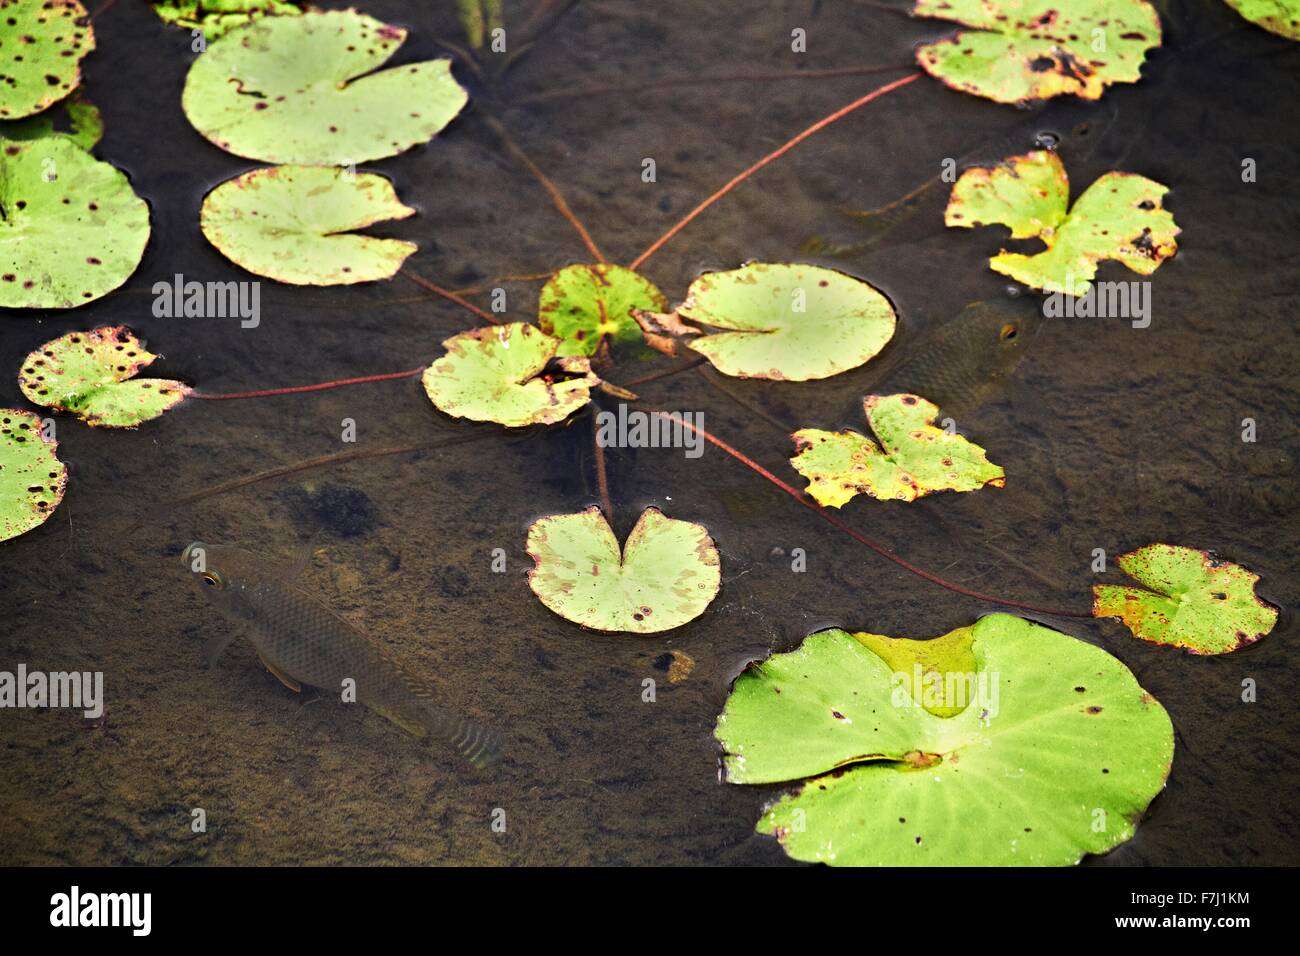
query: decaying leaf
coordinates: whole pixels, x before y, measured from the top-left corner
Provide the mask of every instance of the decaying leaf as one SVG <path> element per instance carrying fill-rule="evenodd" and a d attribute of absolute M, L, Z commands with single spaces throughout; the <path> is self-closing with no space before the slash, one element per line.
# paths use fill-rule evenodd
<path fill-rule="evenodd" d="M 28 411 L 11 408 L 0 408 L 0 541 L 11 539 L 45 522 L 63 499 L 67 477 L 66 465 L 57 458 L 57 441 L 44 441 L 40 416 Z"/>
<path fill-rule="evenodd" d="M 1247 19 L 1264 29 L 1292 40 L 1300 41 L 1300 0 L 1226 0 L 1227 4 Z"/>
<path fill-rule="evenodd" d="M 552 275 L 539 294 L 538 321 L 543 331 L 561 340 L 559 356 L 594 355 L 603 340 L 616 347 L 641 342 L 642 335 L 633 313 L 640 310 L 658 311 L 667 307 L 667 301 L 658 288 L 637 273 L 622 266 L 577 264 L 565 267 Z"/>
<path fill-rule="evenodd" d="M 233 29 L 267 16 L 296 16 L 302 13 L 298 0 L 160 0 L 152 0 L 151 5 L 158 16 L 163 20 L 189 30 L 199 29 L 209 43 Z"/>
<path fill-rule="evenodd" d="M 18 120 L 0 122 L 0 140 L 24 141 L 51 136 L 65 137 L 84 150 L 92 150 L 102 138 L 104 127 L 101 112 L 92 104 L 75 94 L 54 109 Z M 66 114 L 66 130 L 60 129 L 56 123 L 56 113 Z"/>
<path fill-rule="evenodd" d="M 85 9 L 78 0 L 4 0 L 0 12 L 0 119 L 15 119 L 37 113 L 67 96 L 80 84 L 80 61 L 95 48 L 95 35 Z"/>

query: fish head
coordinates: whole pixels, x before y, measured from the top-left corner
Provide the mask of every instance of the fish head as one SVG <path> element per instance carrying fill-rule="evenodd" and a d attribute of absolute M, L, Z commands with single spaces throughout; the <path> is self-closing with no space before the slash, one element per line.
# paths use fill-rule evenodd
<path fill-rule="evenodd" d="M 1045 322 L 1042 312 L 1032 298 L 1017 300 L 973 303 L 965 308 L 957 320 L 963 326 L 960 336 L 970 348 L 970 354 L 982 364 L 990 378 L 999 379 L 1009 376 L 1024 358 L 1030 344 Z"/>
<path fill-rule="evenodd" d="M 258 579 L 255 560 L 251 554 L 240 549 L 221 545 L 211 545 L 195 540 L 183 550 L 181 557 L 197 588 L 211 601 L 232 617 L 249 617 L 246 599 L 252 586 Z"/>

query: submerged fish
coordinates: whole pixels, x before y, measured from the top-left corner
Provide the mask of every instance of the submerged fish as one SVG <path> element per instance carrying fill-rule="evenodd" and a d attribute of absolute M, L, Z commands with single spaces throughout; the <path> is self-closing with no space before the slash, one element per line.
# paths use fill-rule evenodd
<path fill-rule="evenodd" d="M 297 692 L 303 683 L 336 693 L 350 678 L 354 683 L 357 700 L 417 736 L 430 735 L 447 742 L 477 767 L 487 766 L 500 755 L 494 734 L 468 719 L 436 707 L 429 687 L 396 664 L 372 638 L 291 584 L 287 576 L 275 571 L 255 556 L 237 548 L 193 543 L 181 554 L 202 592 L 231 620 L 250 625 L 250 640 L 266 667 L 289 688 Z M 231 631 L 205 642 L 204 655 L 212 665 L 235 635 Z"/>

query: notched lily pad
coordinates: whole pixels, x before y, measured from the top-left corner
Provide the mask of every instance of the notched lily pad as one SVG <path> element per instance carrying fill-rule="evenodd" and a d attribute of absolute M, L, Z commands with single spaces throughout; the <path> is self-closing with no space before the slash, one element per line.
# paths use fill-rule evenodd
<path fill-rule="evenodd" d="M 1161 28 L 1155 9 L 1144 0 L 917 0 L 913 15 L 951 20 L 973 29 L 918 48 L 917 59 L 922 68 L 952 88 L 1000 102 L 1018 104 L 1066 94 L 1098 100 L 1109 83 L 1138 81 L 1146 52 L 1161 43 Z"/>
<path fill-rule="evenodd" d="M 211 42 L 233 29 L 263 17 L 274 16 L 297 16 L 303 12 L 298 3 L 287 0 L 165 0 L 161 2 L 150 2 L 156 14 L 164 21 L 184 28 L 201 30 L 206 40 Z"/>
<path fill-rule="evenodd" d="M 452 78 L 450 60 L 427 61 L 378 70 L 404 42 L 407 31 L 350 10 L 263 18 L 212 43 L 188 71 L 181 104 L 189 120 L 201 134 L 221 148 L 240 156 L 275 163 L 348 165 L 393 156 L 432 138 L 456 116 L 468 100 L 465 90 Z"/>
<path fill-rule="evenodd" d="M 130 428 L 157 417 L 178 404 L 191 392 L 190 387 L 179 381 L 133 377 L 156 359 L 124 325 L 83 332 L 72 332 L 49 342 L 26 356 L 17 380 L 23 394 L 35 404 L 73 413 L 93 426 Z"/>
<path fill-rule="evenodd" d="M 95 48 L 95 35 L 85 9 L 78 0 L 5 0 L 0 6 L 0 119 L 16 119 L 37 113 L 70 94 L 80 83 L 80 61 Z"/>
<path fill-rule="evenodd" d="M 935 426 L 939 407 L 911 393 L 886 396 L 869 395 L 864 398 L 865 414 L 880 444 L 852 430 L 836 432 L 803 428 L 792 435 L 798 453 L 791 461 L 794 468 L 809 481 L 808 492 L 823 506 L 840 507 L 861 492 L 882 499 L 912 500 L 939 491 L 974 491 L 986 485 L 1001 487 L 1006 483 L 1003 468 L 988 461 L 984 450 L 962 436 Z"/>
<path fill-rule="evenodd" d="M 67 479 L 66 465 L 57 458 L 57 442 L 44 440 L 40 417 L 29 411 L 0 407 L 0 542 L 16 537 L 38 526 L 48 519 L 63 498 Z"/>
<path fill-rule="evenodd" d="M 793 652 L 773 655 L 738 677 L 714 732 L 723 749 L 726 780 L 739 784 L 798 783 L 798 788 L 767 807 L 756 830 L 776 836 L 791 858 L 837 865 L 1072 865 L 1085 854 L 1102 854 L 1132 837 L 1138 819 L 1166 783 L 1175 743 L 1169 716 L 1120 661 L 1096 647 L 1046 627 L 1006 614 L 994 614 L 945 636 L 928 667 L 915 647 L 888 647 L 898 639 L 831 629 L 812 634 Z M 919 666 L 923 689 L 940 684 L 950 717 L 938 716 L 914 691 Z"/>
<path fill-rule="evenodd" d="M 945 214 L 945 225 L 968 228 L 998 223 L 1009 226 L 1012 239 L 1040 238 L 1047 247 L 1044 252 L 1028 255 L 1003 251 L 989 261 L 991 268 L 1037 290 L 1085 295 L 1101 260 L 1117 260 L 1138 274 L 1151 275 L 1164 260 L 1176 254 L 1178 229 L 1171 214 L 1160 205 L 1168 188 L 1145 177 L 1123 172 L 1108 172 L 1092 183 L 1067 213 L 1069 186 L 1064 167 L 1057 153 L 1041 150 L 1007 158 L 997 165 L 967 169 L 954 185 Z"/>
<path fill-rule="evenodd" d="M 514 427 L 559 422 L 590 401 L 590 389 L 599 383 L 586 358 L 578 356 L 555 358 L 560 342 L 526 323 L 515 323 L 466 331 L 442 342 L 448 353 L 425 369 L 422 380 L 427 395 L 437 408 L 449 415 Z"/>
<path fill-rule="evenodd" d="M 91 151 L 102 138 L 104 127 L 102 116 L 97 107 L 75 94 L 62 103 L 59 108 L 17 120 L 0 122 L 0 140 L 24 141 L 52 136 L 65 137 L 84 150 Z M 66 123 L 56 121 L 58 112 L 66 115 Z"/>
<path fill-rule="evenodd" d="M 201 229 L 210 242 L 231 260 L 251 272 L 285 283 L 304 285 L 336 285 L 389 279 L 418 247 L 412 242 L 352 234 L 348 231 L 414 215 L 415 210 L 400 203 L 389 180 L 377 174 L 351 172 L 340 167 L 289 165 L 256 169 L 216 186 L 205 199 L 201 211 Z"/>
<path fill-rule="evenodd" d="M 638 274 L 622 266 L 577 264 L 565 267 L 552 275 L 539 294 L 538 321 L 543 331 L 562 340 L 557 354 L 563 356 L 594 355 L 604 340 L 614 347 L 639 343 L 643 336 L 632 314 L 637 310 L 661 311 L 667 307 L 667 300 L 657 287 Z"/>
<path fill-rule="evenodd" d="M 536 566 L 528 572 L 530 587 L 546 607 L 568 620 L 596 630 L 645 634 L 677 628 L 702 614 L 719 590 L 721 561 L 716 546 L 703 525 L 666 517 L 653 506 L 642 513 L 621 552 L 617 538 L 599 507 L 593 507 L 579 513 L 542 518 L 530 525 L 526 547 Z"/>
<path fill-rule="evenodd" d="M 1300 41 L 1300 0 L 1226 0 L 1227 4 L 1248 20 L 1264 29 L 1292 40 Z"/>
<path fill-rule="evenodd" d="M 1206 655 L 1226 654 L 1259 640 L 1273 630 L 1279 610 L 1256 596 L 1255 589 L 1259 576 L 1238 565 L 1219 559 L 1207 551 L 1165 544 L 1152 544 L 1116 558 L 1121 569 L 1145 587 L 1094 584 L 1094 617 L 1118 617 L 1136 637 L 1150 642 L 1184 648 L 1191 653 Z"/>

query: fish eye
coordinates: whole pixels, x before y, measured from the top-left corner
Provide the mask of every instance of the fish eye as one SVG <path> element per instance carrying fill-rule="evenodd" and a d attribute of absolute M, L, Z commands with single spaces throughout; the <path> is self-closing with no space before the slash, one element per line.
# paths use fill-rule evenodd
<path fill-rule="evenodd" d="M 221 579 L 219 575 L 211 571 L 203 573 L 202 578 L 204 584 L 209 587 L 219 588 L 221 585 Z"/>
<path fill-rule="evenodd" d="M 1009 323 L 1002 326 L 999 333 L 1000 340 L 1007 341 L 1015 339 L 1018 333 L 1018 326 L 1012 323 Z"/>

